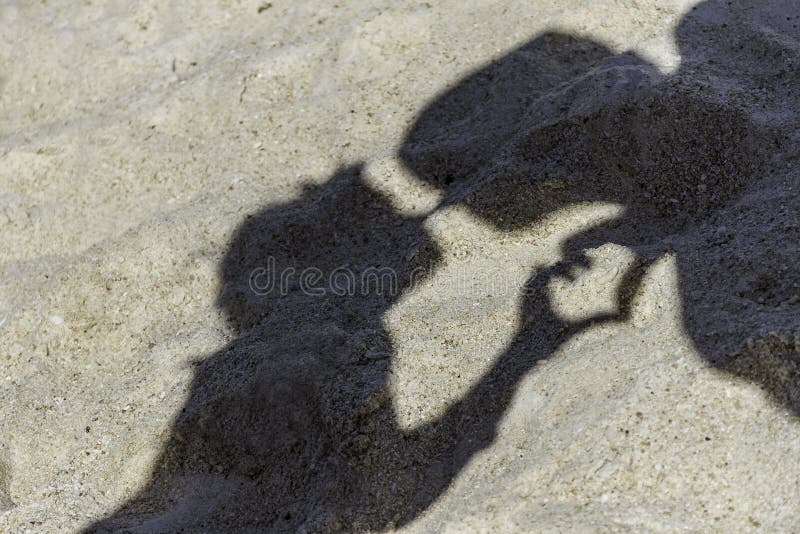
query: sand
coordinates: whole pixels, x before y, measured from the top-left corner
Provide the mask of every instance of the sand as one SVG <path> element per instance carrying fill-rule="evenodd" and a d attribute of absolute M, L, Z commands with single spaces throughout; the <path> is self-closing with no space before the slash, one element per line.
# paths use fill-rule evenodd
<path fill-rule="evenodd" d="M 0 531 L 414 531 L 790 531 L 800 523 L 800 268 L 800 216 L 798 151 L 800 9 L 790 0 L 453 2 L 231 1 L 195 5 L 166 3 L 3 2 L 0 17 Z"/>

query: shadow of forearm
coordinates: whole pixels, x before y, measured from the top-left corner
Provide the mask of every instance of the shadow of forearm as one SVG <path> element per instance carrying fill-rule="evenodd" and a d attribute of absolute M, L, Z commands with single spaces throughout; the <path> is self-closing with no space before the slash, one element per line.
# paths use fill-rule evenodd
<path fill-rule="evenodd" d="M 566 264 L 558 264 L 540 273 L 529 281 L 525 291 L 529 297 L 521 313 L 522 326 L 514 339 L 488 370 L 460 399 L 449 406 L 441 417 L 404 435 L 405 441 L 427 449 L 428 457 L 438 457 L 439 470 L 428 470 L 418 496 L 417 508 L 425 509 L 449 487 L 452 482 L 476 455 L 494 443 L 502 420 L 512 403 L 520 383 L 538 363 L 551 357 L 564 342 L 593 326 L 627 321 L 630 317 L 634 297 L 652 260 L 640 260 L 627 272 L 617 292 L 618 308 L 616 312 L 598 315 L 579 322 L 566 322 L 557 317 L 544 298 L 544 290 L 551 276 L 562 275 L 570 266 Z"/>

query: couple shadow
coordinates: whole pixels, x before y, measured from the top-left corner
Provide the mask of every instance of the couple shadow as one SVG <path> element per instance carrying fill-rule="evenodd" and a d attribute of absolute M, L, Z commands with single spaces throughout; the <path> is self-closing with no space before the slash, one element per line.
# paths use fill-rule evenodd
<path fill-rule="evenodd" d="M 797 214 L 796 200 L 781 193 L 772 158 L 783 142 L 781 130 L 765 126 L 695 77 L 687 59 L 698 55 L 698 43 L 726 41 L 724 15 L 732 3 L 709 1 L 685 16 L 675 34 L 686 63 L 668 77 L 634 54 L 615 54 L 600 43 L 556 33 L 544 34 L 470 75 L 426 106 L 407 134 L 398 156 L 416 177 L 441 189 L 444 199 L 438 209 L 460 205 L 497 230 L 513 231 L 532 226 L 557 210 L 580 203 L 609 202 L 624 207 L 623 216 L 578 234 L 563 244 L 561 261 L 530 275 L 516 335 L 483 376 L 438 418 L 410 431 L 400 428 L 388 384 L 394 349 L 382 322 L 388 310 L 418 282 L 434 275 L 443 255 L 425 227 L 426 217 L 401 215 L 364 179 L 361 164 L 341 169 L 320 186 L 307 188 L 295 201 L 267 208 L 247 218 L 237 231 L 219 270 L 224 284 L 217 301 L 238 337 L 198 364 L 188 400 L 176 420 L 147 486 L 131 501 L 89 530 L 153 531 L 243 529 L 278 531 L 380 530 L 408 523 L 431 506 L 477 452 L 489 446 L 520 382 L 537 362 L 593 324 L 628 321 L 644 275 L 656 260 L 670 253 L 678 268 L 685 332 L 710 365 L 760 384 L 778 401 L 798 413 L 797 342 L 789 333 L 797 328 L 799 274 L 795 263 L 800 229 L 771 212 L 766 188 Z M 550 281 L 593 266 L 584 251 L 608 243 L 626 246 L 637 258 L 617 290 L 617 312 L 575 323 L 556 314 L 546 290 Z M 263 270 L 297 274 L 267 291 L 252 278 Z M 718 69 L 731 70 L 735 60 L 717 57 Z M 339 291 L 341 283 L 354 284 L 351 291 Z"/>

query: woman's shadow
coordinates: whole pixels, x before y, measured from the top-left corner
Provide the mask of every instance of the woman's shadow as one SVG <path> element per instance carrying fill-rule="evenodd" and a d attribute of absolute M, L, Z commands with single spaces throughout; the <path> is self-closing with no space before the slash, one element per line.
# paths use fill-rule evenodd
<path fill-rule="evenodd" d="M 442 254 L 425 229 L 425 218 L 400 215 L 364 179 L 359 165 L 342 169 L 321 186 L 308 188 L 295 202 L 267 208 L 244 221 L 234 237 L 220 269 L 224 286 L 217 301 L 237 335 L 235 340 L 198 364 L 188 401 L 177 419 L 148 484 L 137 497 L 88 530 L 164 531 L 245 528 L 278 531 L 378 530 L 412 521 L 443 493 L 475 453 L 490 445 L 518 384 L 534 364 L 593 323 L 627 321 L 644 272 L 663 253 L 675 254 L 679 268 L 686 331 L 713 364 L 760 382 L 794 409 L 796 382 L 783 367 L 798 351 L 789 341 L 766 340 L 781 346 L 766 359 L 747 356 L 745 365 L 735 350 L 766 325 L 777 332 L 796 327 L 797 303 L 783 298 L 798 286 L 797 266 L 780 271 L 724 263 L 725 241 L 701 244 L 704 225 L 717 224 L 769 171 L 769 158 L 781 133 L 753 124 L 748 115 L 708 89 L 691 84 L 687 66 L 667 78 L 634 54 L 616 55 L 598 43 L 560 34 L 545 34 L 464 79 L 425 108 L 407 135 L 399 156 L 416 175 L 446 192 L 442 207 L 460 204 L 496 228 L 510 230 L 533 224 L 557 209 L 582 202 L 610 201 L 625 206 L 625 216 L 566 242 L 562 261 L 530 276 L 516 337 L 472 388 L 437 419 L 411 431 L 400 429 L 388 385 L 394 349 L 381 321 L 389 309 L 417 283 L 435 273 Z M 568 276 L 576 266 L 592 267 L 583 250 L 609 241 L 625 245 L 638 257 L 618 290 L 618 312 L 573 324 L 557 316 L 543 288 L 555 276 Z M 691 55 L 696 43 L 724 30 L 714 16 L 731 3 L 705 2 L 678 27 L 677 38 L 683 55 Z M 780 259 L 797 246 L 797 231 L 782 242 L 766 243 L 752 236 L 752 253 Z M 744 316 L 752 328 L 728 332 L 720 327 Z M 719 261 L 720 269 L 709 269 L 708 261 Z"/>

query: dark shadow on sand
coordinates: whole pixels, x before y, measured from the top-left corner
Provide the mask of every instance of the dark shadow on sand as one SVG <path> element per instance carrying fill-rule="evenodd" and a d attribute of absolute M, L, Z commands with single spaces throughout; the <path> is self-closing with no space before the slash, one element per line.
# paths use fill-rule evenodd
<path fill-rule="evenodd" d="M 393 346 L 382 324 L 383 316 L 416 282 L 435 273 L 441 254 L 424 228 L 425 218 L 401 216 L 363 180 L 359 165 L 341 169 L 321 187 L 310 189 L 289 204 L 268 207 L 241 223 L 220 269 L 225 286 L 217 301 L 239 337 L 197 365 L 190 395 L 145 489 L 127 504 L 88 530 L 192 531 L 201 530 L 329 531 L 379 530 L 408 523 L 432 505 L 477 452 L 490 446 L 517 386 L 536 362 L 550 355 L 569 338 L 595 323 L 627 321 L 643 275 L 654 261 L 668 253 L 676 256 L 686 331 L 708 363 L 765 386 L 777 401 L 799 411 L 796 341 L 799 279 L 797 261 L 800 228 L 753 228 L 751 215 L 768 224 L 770 216 L 735 211 L 749 193 L 777 183 L 775 157 L 785 149 L 786 132 L 753 122 L 747 110 L 698 76 L 706 67 L 717 76 L 753 78 L 753 73 L 737 72 L 738 35 L 726 35 L 727 18 L 751 12 L 739 3 L 708 1 L 683 18 L 676 35 L 684 61 L 677 72 L 666 77 L 635 54 L 616 55 L 599 43 L 560 34 L 544 34 L 470 75 L 426 106 L 408 133 L 399 157 L 420 178 L 445 191 L 443 206 L 461 204 L 497 229 L 512 230 L 533 224 L 555 210 L 580 202 L 613 202 L 626 207 L 623 217 L 577 236 L 564 245 L 562 261 L 548 270 L 531 273 L 516 337 L 479 381 L 438 419 L 410 432 L 399 428 L 388 386 Z M 637 257 L 618 293 L 618 313 L 575 324 L 559 319 L 542 289 L 553 276 L 566 276 L 577 266 L 592 267 L 583 250 L 612 242 L 627 246 Z M 328 286 L 322 295 L 310 294 L 299 280 L 261 296 L 249 286 L 254 269 L 269 266 L 277 272 L 318 268 L 323 280 L 342 267 L 359 279 L 372 268 L 397 272 L 397 287 L 339 295 Z M 720 57 L 704 67 L 697 48 L 703 42 Z M 783 208 L 800 212 L 795 196 L 782 196 Z"/>

